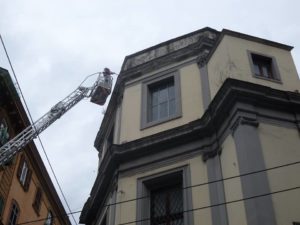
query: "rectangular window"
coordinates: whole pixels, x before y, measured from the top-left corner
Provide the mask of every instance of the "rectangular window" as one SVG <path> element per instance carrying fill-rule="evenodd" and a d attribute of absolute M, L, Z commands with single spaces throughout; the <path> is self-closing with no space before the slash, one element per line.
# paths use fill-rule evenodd
<path fill-rule="evenodd" d="M 279 81 L 280 79 L 279 72 L 276 61 L 274 57 L 267 56 L 260 54 L 249 52 L 248 53 L 249 57 L 251 66 L 252 73 L 254 77 L 270 80 L 275 80 Z"/>
<path fill-rule="evenodd" d="M 20 178 L 19 179 L 21 184 L 24 185 L 25 185 L 26 178 L 28 173 L 28 166 L 26 161 L 24 161 L 22 166 Z"/>
<path fill-rule="evenodd" d="M 25 191 L 28 191 L 31 179 L 32 173 L 32 172 L 29 168 L 29 167 L 24 155 L 21 155 L 21 156 L 17 173 L 17 176 L 21 185 Z"/>
<path fill-rule="evenodd" d="M 179 75 L 176 71 L 171 73 L 154 75 L 154 77 L 151 77 L 144 81 L 142 85 L 142 102 L 141 129 L 142 129 L 165 122 L 177 118 L 181 116 L 181 107 L 180 84 L 180 80 Z"/>
<path fill-rule="evenodd" d="M 42 195 L 42 191 L 41 188 L 38 187 L 36 191 L 36 193 L 34 201 L 32 205 L 36 213 L 39 215 L 40 208 Z"/>
<path fill-rule="evenodd" d="M 152 190 L 150 195 L 151 197 L 150 201 L 151 207 L 150 217 L 151 219 L 151 225 L 183 225 L 183 195 L 182 184 L 180 183 L 172 186 L 156 189 L 158 190 Z"/>
<path fill-rule="evenodd" d="M 190 185 L 190 179 L 189 166 L 184 166 L 186 167 L 176 169 L 166 172 L 139 179 L 138 180 L 137 199 L 138 197 L 137 206 L 137 217 L 138 225 L 193 225 L 193 215 L 191 210 L 192 208 L 192 194 L 190 188 L 184 188 Z"/>
<path fill-rule="evenodd" d="M 170 117 L 174 115 L 175 113 L 175 98 L 174 83 L 174 79 L 172 76 L 172 78 L 165 80 L 162 82 L 149 86 L 149 99 L 148 122 L 152 122 L 162 120 Z"/>

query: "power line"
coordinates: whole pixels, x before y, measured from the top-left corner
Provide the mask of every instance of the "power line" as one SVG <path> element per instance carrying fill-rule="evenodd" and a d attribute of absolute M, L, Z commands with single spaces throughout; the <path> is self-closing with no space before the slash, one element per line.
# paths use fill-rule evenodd
<path fill-rule="evenodd" d="M 259 195 L 257 195 L 249 197 L 236 200 L 220 203 L 206 206 L 182 211 L 182 213 L 186 213 L 196 211 L 205 209 L 220 206 L 235 203 L 237 202 L 249 200 L 261 197 L 265 197 L 266 196 L 280 193 L 294 190 L 299 189 L 300 189 L 300 186 L 298 186 L 296 187 L 290 188 L 277 191 L 267 193 Z M 126 225 L 138 222 L 141 222 L 150 220 L 152 218 L 147 218 L 139 220 L 138 220 L 122 223 L 116 225 Z"/>
<path fill-rule="evenodd" d="M 242 177 L 251 175 L 255 174 L 272 170 L 290 166 L 298 164 L 300 164 L 300 161 L 295 161 L 297 162 L 294 162 L 277 166 L 268 168 L 267 169 L 259 170 L 242 174 L 225 178 L 215 180 L 198 184 L 193 185 L 184 187 L 181 189 L 187 189 L 202 186 L 211 184 L 224 181 Z M 138 200 L 149 198 L 151 196 L 144 196 L 140 197 L 123 201 L 121 201 L 114 203 L 107 204 L 102 207 L 107 207 L 120 204 L 126 203 Z"/>
<path fill-rule="evenodd" d="M 242 177 L 251 175 L 272 170 L 290 166 L 299 164 L 300 162 L 300 161 L 290 163 L 281 165 L 269 168 L 263 170 L 259 170 L 230 177 L 216 180 L 208 182 L 198 184 L 185 187 L 182 188 L 182 190 L 201 186 L 219 182 Z M 183 211 L 183 213 L 186 212 L 195 211 L 212 207 L 220 206 L 226 204 L 231 204 L 237 202 L 265 196 L 293 190 L 299 189 L 300 187 L 292 187 L 294 188 L 285 189 L 278 191 L 263 194 L 240 199 L 226 202 L 207 206 L 202 207 L 189 210 Z M 102 208 L 125 203 L 143 199 L 151 197 L 149 196 L 144 196 L 142 197 L 136 198 L 124 201 L 121 201 L 114 203 L 104 205 Z M 130 224 L 136 222 L 140 222 L 145 221 L 150 219 L 148 218 L 144 219 L 120 224 L 117 225 L 123 225 Z M 29 221 L 22 223 L 17 224 L 19 225 L 26 224 L 41 221 L 47 219 L 45 218 L 42 219 Z M 72 214 L 76 214 L 81 212 L 83 211 L 75 211 L 66 214 L 63 216 L 67 216 Z M 59 216 L 55 216 L 53 217 L 57 217 Z"/>
<path fill-rule="evenodd" d="M 35 220 L 28 221 L 16 224 L 16 225 L 20 225 L 32 223 L 43 221 L 47 220 L 48 218 L 49 217 L 44 217 L 46 218 L 43 218 Z M 73 212 L 67 213 L 61 216 L 52 216 L 52 218 L 56 218 L 67 217 L 70 215 L 76 214 L 81 212 L 83 211 L 75 211 Z"/>
<path fill-rule="evenodd" d="M 245 201 L 253 199 L 267 196 L 281 193 L 295 190 L 300 189 L 300 186 L 295 186 L 297 187 L 287 188 L 289 189 L 284 189 L 277 191 L 266 193 L 245 198 L 238 199 L 236 200 L 228 201 L 220 203 L 196 208 L 185 210 L 182 211 L 182 213 L 187 213 L 195 211 L 197 211 L 209 208 L 216 207 L 224 205 L 231 204 L 243 201 Z M 138 222 L 141 222 L 150 220 L 152 218 L 145 218 L 143 219 L 137 220 L 116 224 L 119 225 L 126 225 Z M 17 225 L 21 225 L 38 222 L 46 220 L 48 218 L 44 218 L 42 219 L 27 221 L 22 223 L 18 223 Z M 64 216 L 67 216 L 75 214 L 82 212 L 83 211 L 76 211 L 65 214 Z M 57 217 L 59 216 L 53 216 L 53 218 Z"/>
<path fill-rule="evenodd" d="M 12 71 L 17 85 L 22 98 L 26 109 L 28 113 L 31 123 L 33 123 L 33 120 L 27 104 L 21 89 L 17 78 L 12 64 L 6 48 L 3 40 L 1 35 L 0 33 L 0 37 L 5 53 Z M 37 135 L 39 142 L 46 157 L 46 159 L 49 165 L 53 175 L 65 202 L 70 213 L 71 211 L 70 207 L 63 192 L 61 187 L 59 183 L 56 175 L 54 171 L 44 147 L 44 146 L 39 136 L 40 135 Z M 74 222 L 77 225 L 77 223 L 73 215 L 74 214 L 71 214 Z"/>

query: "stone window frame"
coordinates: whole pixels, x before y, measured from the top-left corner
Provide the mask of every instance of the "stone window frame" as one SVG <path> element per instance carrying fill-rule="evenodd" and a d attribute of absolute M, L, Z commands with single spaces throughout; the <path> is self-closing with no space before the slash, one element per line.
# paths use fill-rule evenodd
<path fill-rule="evenodd" d="M 144 129 L 163 123 L 167 122 L 171 120 L 176 119 L 182 116 L 181 94 L 181 84 L 179 71 L 172 69 L 174 70 L 169 70 L 152 75 L 149 77 L 145 78 L 142 82 L 141 115 L 141 125 L 140 130 Z M 148 122 L 148 113 L 150 101 L 150 92 L 149 88 L 150 86 L 162 83 L 168 79 L 170 79 L 171 78 L 175 79 L 174 80 L 175 102 L 175 111 L 174 115 L 161 119 L 154 121 L 152 121 Z"/>
<path fill-rule="evenodd" d="M 280 74 L 279 69 L 276 58 L 273 56 L 258 52 L 249 50 L 247 50 L 248 59 L 249 59 L 252 76 L 255 78 L 261 79 L 278 83 L 282 83 L 281 77 Z M 252 57 L 253 55 L 269 58 L 271 61 L 272 72 L 273 78 L 269 78 L 258 75 L 255 74 L 253 59 Z"/>
<path fill-rule="evenodd" d="M 150 225 L 150 198 L 151 186 L 155 185 L 163 180 L 164 183 L 168 183 L 167 180 L 171 179 L 175 176 L 182 175 L 182 180 L 181 180 L 183 188 L 183 214 L 184 218 L 183 219 L 184 225 L 194 225 L 193 218 L 193 211 L 192 213 L 193 205 L 192 192 L 191 188 L 186 188 L 191 186 L 191 178 L 190 167 L 187 165 L 181 167 L 162 172 L 151 175 L 146 177 L 138 178 L 137 181 L 137 205 L 136 210 L 137 208 L 136 215 L 137 225 Z M 163 184 L 159 184 L 160 188 L 164 186 Z"/>

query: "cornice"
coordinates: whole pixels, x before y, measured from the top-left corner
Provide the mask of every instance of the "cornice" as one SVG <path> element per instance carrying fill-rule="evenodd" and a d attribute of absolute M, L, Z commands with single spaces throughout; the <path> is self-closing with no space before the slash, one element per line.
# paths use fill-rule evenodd
<path fill-rule="evenodd" d="M 157 70 L 171 64 L 182 61 L 189 58 L 197 56 L 196 62 L 200 65 L 207 62 L 206 58 L 213 47 L 216 40 L 218 36 L 218 32 L 209 28 L 205 28 L 210 32 L 214 32 L 214 38 L 212 38 L 208 35 L 204 35 L 196 42 L 178 50 L 169 53 L 165 55 L 146 62 L 126 70 L 122 69 L 121 73 L 119 75 L 110 101 L 105 114 L 100 128 L 97 134 L 94 144 L 95 148 L 99 151 L 101 151 L 101 147 L 105 137 L 106 132 L 109 127 L 110 123 L 113 119 L 116 109 L 120 103 L 119 99 L 121 99 L 124 91 L 124 87 L 125 83 L 129 81 L 140 77 L 145 74 L 154 70 Z M 136 54 L 127 57 L 125 58 L 130 58 Z M 158 47 L 156 46 L 150 48 L 150 50 L 153 48 Z M 174 39 L 178 40 L 182 37 Z M 202 32 L 206 31 L 203 28 Z M 142 53 L 147 51 L 145 49 Z M 174 41 L 172 40 L 167 42 Z M 185 37 L 189 35 L 185 35 Z"/>
<path fill-rule="evenodd" d="M 254 118 L 246 116 L 249 114 L 249 108 L 256 108 L 252 106 L 260 107 L 282 112 L 283 111 L 297 115 L 300 113 L 300 94 L 273 89 L 268 87 L 243 81 L 231 79 L 227 79 L 222 86 L 204 114 L 202 118 L 191 122 L 185 125 L 168 130 L 146 137 L 119 145 L 113 145 L 103 159 L 99 169 L 99 173 L 97 177 L 91 192 L 91 196 L 84 208 L 80 220 L 81 223 L 91 224 L 103 200 L 104 193 L 108 191 L 106 188 L 111 176 L 119 167 L 121 163 L 128 162 L 160 152 L 166 151 L 177 146 L 183 146 L 189 143 L 208 139 L 212 141 L 208 144 L 204 145 L 200 145 L 192 151 L 199 151 L 203 156 L 204 161 L 221 153 L 221 148 L 218 142 L 219 137 L 218 132 L 226 121 L 227 130 L 231 130 L 240 125 L 248 125 L 258 127 L 258 121 Z M 230 113 L 234 110 L 244 112 L 246 115 L 235 117 L 235 121 L 228 122 Z M 299 123 L 296 117 L 294 123 Z"/>

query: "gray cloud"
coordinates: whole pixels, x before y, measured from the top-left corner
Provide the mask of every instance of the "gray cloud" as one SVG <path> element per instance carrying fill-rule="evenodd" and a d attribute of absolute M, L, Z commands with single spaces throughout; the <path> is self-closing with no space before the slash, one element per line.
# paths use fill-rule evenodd
<path fill-rule="evenodd" d="M 36 0 L 22 1 L 13 0 L 9 1 L 1 1 L 0 29 L 13 63 L 21 86 L 33 116 L 35 120 L 46 112 L 55 104 L 75 89 L 85 76 L 109 66 L 114 72 L 119 72 L 124 57 L 135 52 L 167 40 L 201 28 L 207 26 L 220 30 L 225 28 L 295 46 L 293 53 L 296 66 L 300 67 L 300 46 L 299 37 L 300 17 L 298 11 L 300 7 L 300 2 L 295 0 L 287 1 L 282 0 L 272 1 L 240 1 L 236 0 L 222 1 L 207 1 L 191 0 L 185 1 L 173 0 L 157 1 L 135 0 L 95 1 L 71 0 L 50 0 L 40 1 Z M 97 172 L 97 152 L 93 147 L 93 143 L 103 117 L 102 108 L 92 104 L 85 100 L 77 105 L 66 115 L 58 121 L 41 135 L 50 159 L 68 199 L 71 209 L 76 210 L 82 206 L 88 196 Z M 0 49 L 0 66 L 9 68 L 2 49 Z"/>

